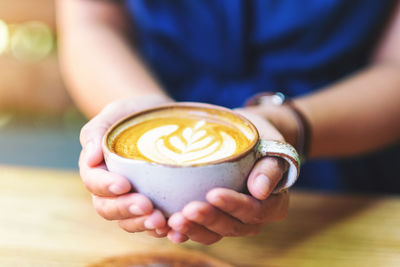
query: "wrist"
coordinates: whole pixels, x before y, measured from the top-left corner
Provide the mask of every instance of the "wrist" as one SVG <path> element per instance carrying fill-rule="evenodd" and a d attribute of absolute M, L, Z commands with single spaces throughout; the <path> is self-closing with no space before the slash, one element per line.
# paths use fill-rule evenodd
<path fill-rule="evenodd" d="M 264 105 L 260 106 L 256 106 L 246 107 L 245 110 L 258 115 L 266 120 L 276 128 L 284 138 L 284 141 L 294 146 L 296 145 L 298 126 L 296 121 L 293 115 L 289 109 L 285 106 Z"/>
<path fill-rule="evenodd" d="M 259 115 L 261 115 L 274 125 L 277 130 L 282 134 L 286 142 L 287 142 L 297 149 L 302 159 L 302 161 L 306 159 L 309 151 L 311 135 L 311 128 L 308 120 L 304 115 L 302 111 L 298 108 L 296 103 L 292 100 L 287 101 L 286 97 L 281 93 L 274 93 L 266 92 L 254 96 L 247 101 L 245 105 L 253 109 L 258 110 Z"/>
<path fill-rule="evenodd" d="M 299 129 L 297 121 L 292 112 L 288 107 L 283 105 L 284 106 L 279 106 L 275 107 L 274 111 L 269 113 L 266 117 L 281 133 L 285 139 L 285 141 L 292 145 L 292 146 L 296 147 L 297 143 L 297 138 Z"/>

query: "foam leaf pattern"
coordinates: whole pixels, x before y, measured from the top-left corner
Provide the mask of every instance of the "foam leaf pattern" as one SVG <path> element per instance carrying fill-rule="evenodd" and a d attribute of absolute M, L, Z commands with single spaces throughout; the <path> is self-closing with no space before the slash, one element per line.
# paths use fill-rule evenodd
<path fill-rule="evenodd" d="M 138 149 L 143 155 L 152 161 L 170 164 L 186 165 L 203 163 L 213 161 L 233 155 L 236 150 L 236 143 L 235 139 L 224 131 L 217 132 L 209 130 L 206 126 L 206 122 L 202 119 L 192 127 L 187 127 L 183 128 L 173 124 L 161 126 L 150 130 L 144 133 L 138 140 Z"/>

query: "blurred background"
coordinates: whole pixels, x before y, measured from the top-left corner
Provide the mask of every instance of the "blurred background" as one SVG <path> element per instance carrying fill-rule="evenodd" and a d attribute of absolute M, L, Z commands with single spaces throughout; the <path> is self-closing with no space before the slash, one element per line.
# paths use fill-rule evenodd
<path fill-rule="evenodd" d="M 64 87 L 58 67 L 57 54 L 57 36 L 55 22 L 54 0 L 0 0 L 0 164 L 77 169 L 77 164 L 80 148 L 78 136 L 81 126 L 85 123 L 85 119 L 74 106 Z"/>

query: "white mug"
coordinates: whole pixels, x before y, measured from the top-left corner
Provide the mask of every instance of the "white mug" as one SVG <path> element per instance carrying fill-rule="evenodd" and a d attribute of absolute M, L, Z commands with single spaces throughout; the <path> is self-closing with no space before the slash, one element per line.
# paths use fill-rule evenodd
<path fill-rule="evenodd" d="M 280 157 L 288 163 L 289 168 L 274 192 L 286 189 L 293 185 L 299 175 L 300 161 L 299 156 L 294 148 L 289 144 L 277 141 L 259 139 L 258 132 L 254 125 L 245 118 L 229 109 L 213 105 L 198 103 L 175 103 L 149 109 L 127 116 L 110 127 L 103 140 L 103 149 L 106 165 L 109 171 L 125 176 L 132 184 L 136 191 L 146 196 L 152 201 L 156 208 L 160 209 L 167 217 L 176 212 L 182 210 L 185 205 L 192 201 L 205 201 L 206 193 L 214 188 L 222 187 L 234 190 L 239 192 L 245 190 L 247 178 L 256 161 L 263 157 L 269 156 Z M 229 158 L 212 163 L 195 166 L 178 166 L 131 159 L 120 156 L 110 149 L 110 145 L 115 137 L 112 134 L 116 127 L 120 126 L 131 119 L 150 112 L 182 106 L 197 109 L 207 110 L 211 112 L 216 110 L 233 114 L 250 126 L 256 137 L 245 152 Z"/>

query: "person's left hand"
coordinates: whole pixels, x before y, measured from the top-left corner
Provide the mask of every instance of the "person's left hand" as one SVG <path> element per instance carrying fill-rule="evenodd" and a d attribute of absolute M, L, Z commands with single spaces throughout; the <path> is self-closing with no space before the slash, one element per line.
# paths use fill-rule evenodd
<path fill-rule="evenodd" d="M 273 190 L 282 177 L 285 169 L 285 163 L 280 159 L 273 157 L 265 157 L 258 161 L 253 168 L 248 178 L 247 186 L 250 194 L 240 193 L 229 189 L 221 188 L 214 189 L 207 193 L 206 198 L 207 202 L 201 202 L 197 201 L 187 204 L 182 211 L 174 214 L 168 219 L 168 224 L 171 228 L 168 234 L 168 238 L 175 243 L 180 243 L 190 239 L 196 242 L 209 245 L 218 241 L 223 237 L 228 236 L 235 236 L 254 235 L 258 234 L 266 223 L 284 219 L 287 213 L 289 202 L 289 194 L 287 191 L 277 194 L 271 194 Z M 284 141 L 283 137 L 276 128 L 265 119 L 250 110 L 243 109 L 235 110 L 248 118 L 257 128 L 262 139 Z"/>

